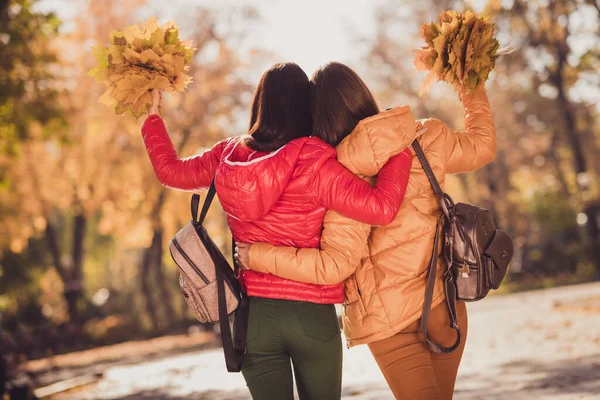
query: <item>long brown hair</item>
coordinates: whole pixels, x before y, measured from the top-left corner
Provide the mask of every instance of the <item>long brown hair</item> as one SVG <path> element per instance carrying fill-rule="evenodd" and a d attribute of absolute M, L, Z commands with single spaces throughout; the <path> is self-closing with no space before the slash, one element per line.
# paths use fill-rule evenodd
<path fill-rule="evenodd" d="M 336 147 L 356 126 L 360 120 L 378 114 L 380 111 L 372 94 L 358 74 L 346 65 L 336 62 L 331 62 L 319 68 L 312 76 L 313 89 L 311 95 L 311 106 L 313 125 L 313 135 Z"/>
<path fill-rule="evenodd" d="M 250 124 L 248 133 L 250 136 L 245 139 L 245 144 L 254 150 L 267 152 L 276 150 L 290 141 L 297 138 L 311 135 L 310 90 L 310 82 L 305 72 L 296 63 L 278 63 L 264 73 L 256 89 L 252 103 Z"/>

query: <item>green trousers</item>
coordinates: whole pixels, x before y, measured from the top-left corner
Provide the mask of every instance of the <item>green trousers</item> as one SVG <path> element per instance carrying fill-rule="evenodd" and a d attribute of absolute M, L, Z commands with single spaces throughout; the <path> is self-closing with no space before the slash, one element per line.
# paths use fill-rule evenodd
<path fill-rule="evenodd" d="M 253 297 L 250 301 L 247 341 L 247 350 L 242 371 L 253 400 L 294 400 L 293 377 L 295 377 L 300 400 L 335 400 L 341 398 L 342 358 L 342 346 L 340 330 L 334 305 L 323 305 L 305 302 L 269 299 Z"/>

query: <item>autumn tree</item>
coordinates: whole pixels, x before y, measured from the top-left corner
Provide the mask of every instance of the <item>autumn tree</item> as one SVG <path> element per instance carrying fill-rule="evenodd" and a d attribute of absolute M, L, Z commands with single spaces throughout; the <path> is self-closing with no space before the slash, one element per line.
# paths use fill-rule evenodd
<path fill-rule="evenodd" d="M 227 136 L 238 135 L 246 128 L 237 121 L 240 115 L 246 116 L 253 87 L 239 71 L 256 67 L 255 61 L 261 53 L 253 50 L 245 56 L 235 51 L 237 34 L 232 26 L 223 21 L 231 21 L 233 17 L 253 20 L 251 9 L 227 11 L 223 14 L 202 9 L 197 12 L 193 25 L 197 27 L 192 36 L 198 50 L 191 66 L 193 82 L 185 93 L 174 99 L 167 107 L 166 116 L 167 124 L 179 154 L 183 156 L 201 148 L 209 148 Z M 173 309 L 172 294 L 177 281 L 174 276 L 165 272 L 164 250 L 170 237 L 165 237 L 165 232 L 174 233 L 173 225 L 166 227 L 165 223 L 172 218 L 174 208 L 185 210 L 181 219 L 177 220 L 182 226 L 189 217 L 188 196 L 175 196 L 172 190 L 160 187 L 156 177 L 152 176 L 145 180 L 148 187 L 147 192 L 151 193 L 148 219 L 152 232 L 151 244 L 144 251 L 139 264 L 139 276 L 146 303 L 146 310 L 154 330 L 164 326 L 160 321 L 165 321 L 168 325 L 172 323 L 176 314 Z M 223 222 L 217 228 L 222 234 L 223 246 L 226 242 L 228 228 L 225 218 L 222 214 L 219 220 Z M 216 24 L 220 22 L 225 33 L 219 33 Z M 146 170 L 151 171 L 150 163 L 146 163 Z"/>
<path fill-rule="evenodd" d="M 41 235 L 45 238 L 49 264 L 55 268 L 63 284 L 63 291 L 70 319 L 78 324 L 82 318 L 81 311 L 85 303 L 84 259 L 87 233 L 94 228 L 89 226 L 89 220 L 95 221 L 102 202 L 116 190 L 108 166 L 112 157 L 125 154 L 127 145 L 123 132 L 127 132 L 134 121 L 116 118 L 111 112 L 98 106 L 96 100 L 100 90 L 86 74 L 93 62 L 89 48 L 80 44 L 106 37 L 113 26 L 121 26 L 130 20 L 127 8 L 103 7 L 93 2 L 88 12 L 95 17 L 103 16 L 102 23 L 90 24 L 83 13 L 74 31 L 66 36 L 56 37 L 40 46 L 30 46 L 34 49 L 55 49 L 56 58 L 61 64 L 61 69 L 45 67 L 49 71 L 53 71 L 58 83 L 50 87 L 46 76 L 43 88 L 61 86 L 60 93 L 55 90 L 53 98 L 40 99 L 40 104 L 30 104 L 28 108 L 39 109 L 58 107 L 63 110 L 66 124 L 49 126 L 40 122 L 30 114 L 24 113 L 27 129 L 23 130 L 25 138 L 18 141 L 20 156 L 10 163 L 10 198 L 16 211 L 7 220 L 7 225 L 15 227 L 10 236 L 12 250 L 20 252 L 26 247 L 28 239 Z M 34 66 L 49 57 L 36 54 L 29 65 Z M 130 1 L 123 5 L 132 8 L 141 1 Z M 38 24 L 34 29 L 49 32 Z M 45 134 L 50 129 L 53 135 Z M 119 168 L 117 162 L 112 166 Z"/>
<path fill-rule="evenodd" d="M 0 286 L 5 294 L 20 304 L 31 294 L 26 290 L 18 290 L 18 285 L 25 289 L 35 275 L 35 271 L 45 263 L 39 240 L 32 244 L 32 252 L 24 257 L 19 254 L 28 246 L 29 238 L 44 229 L 43 222 L 28 212 L 34 193 L 21 197 L 14 190 L 21 184 L 19 174 L 15 175 L 14 171 L 20 169 L 26 158 L 25 149 L 30 142 L 49 139 L 61 141 L 65 125 L 64 113 L 57 101 L 60 91 L 56 83 L 57 52 L 50 45 L 57 38 L 60 22 L 54 14 L 34 11 L 35 0 L 0 1 L 0 221 Z M 23 268 L 26 263 L 29 268 Z"/>
<path fill-rule="evenodd" d="M 544 125 L 549 140 L 548 149 L 549 160 L 553 164 L 562 195 L 568 195 L 572 205 L 581 214 L 577 221 L 586 228 L 584 238 L 587 243 L 588 258 L 600 272 L 600 244 L 598 188 L 595 184 L 598 171 L 595 154 L 598 150 L 596 138 L 597 116 L 596 98 L 586 98 L 580 94 L 592 87 L 598 88 L 597 72 L 600 65 L 600 49 L 592 44 L 600 41 L 600 10 L 597 1 L 564 0 L 549 2 L 546 6 L 540 3 L 517 0 L 509 7 L 504 7 L 498 2 L 490 2 L 490 10 L 506 22 L 506 31 L 521 50 L 528 69 L 520 73 L 528 77 L 528 84 L 538 99 L 537 103 L 544 102 L 545 106 L 537 109 L 529 118 L 533 120 L 535 114 L 539 123 Z M 584 23 L 585 18 L 590 22 Z"/>

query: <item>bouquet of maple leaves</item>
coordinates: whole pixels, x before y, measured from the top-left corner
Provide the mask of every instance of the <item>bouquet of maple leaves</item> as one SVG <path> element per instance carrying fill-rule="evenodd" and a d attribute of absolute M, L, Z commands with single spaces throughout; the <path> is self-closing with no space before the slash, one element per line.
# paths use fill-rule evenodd
<path fill-rule="evenodd" d="M 170 93 L 183 92 L 192 78 L 185 73 L 188 71 L 193 52 L 192 41 L 180 41 L 178 27 L 172 21 L 160 27 L 155 18 L 151 18 L 141 26 L 134 25 L 127 27 L 122 31 L 113 31 L 110 35 L 110 46 L 95 46 L 92 52 L 98 63 L 88 74 L 109 87 L 98 101 L 114 109 L 117 114 L 122 114 L 129 110 L 136 118 L 143 114 L 152 103 L 151 89 L 159 89 Z"/>
<path fill-rule="evenodd" d="M 420 94 L 426 93 L 436 81 L 445 81 L 457 90 L 464 88 L 466 93 L 472 93 L 482 84 L 486 81 L 495 64 L 496 59 L 503 54 L 509 54 L 512 50 L 511 46 L 499 50 L 499 42 L 494 36 L 494 24 L 486 17 L 477 17 L 472 11 L 461 13 L 451 10 L 442 12 L 437 23 L 433 22 L 421 26 L 421 35 L 428 45 L 417 51 L 414 63 L 418 70 L 430 71 L 422 84 Z"/>

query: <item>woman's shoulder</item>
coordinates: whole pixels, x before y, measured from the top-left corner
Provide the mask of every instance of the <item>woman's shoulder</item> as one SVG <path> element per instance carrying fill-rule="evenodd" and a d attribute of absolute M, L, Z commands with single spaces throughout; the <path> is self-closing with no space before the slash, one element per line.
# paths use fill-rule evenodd
<path fill-rule="evenodd" d="M 447 125 L 441 120 L 434 118 L 428 118 L 426 119 L 417 120 L 417 124 L 420 124 L 426 131 L 419 139 L 420 144 L 423 148 L 427 148 L 437 142 L 442 136 L 442 134 Z"/>

